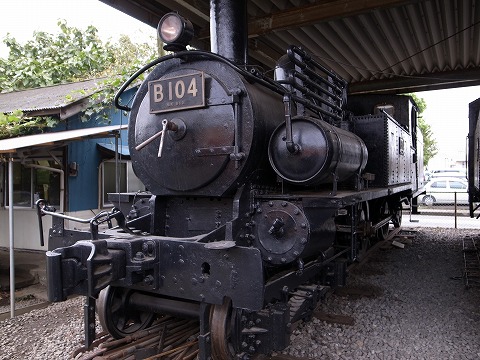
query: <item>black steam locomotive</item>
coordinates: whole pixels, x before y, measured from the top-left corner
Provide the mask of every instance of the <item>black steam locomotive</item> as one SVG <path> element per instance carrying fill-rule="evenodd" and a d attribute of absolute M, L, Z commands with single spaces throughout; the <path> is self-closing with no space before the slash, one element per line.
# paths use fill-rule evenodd
<path fill-rule="evenodd" d="M 159 23 L 159 33 L 171 54 L 161 57 L 138 72 L 121 88 L 119 95 L 143 70 L 153 69 L 140 87 L 130 109 L 116 101 L 119 108 L 131 111 L 129 122 L 129 147 L 135 172 L 149 190 L 148 194 L 112 194 L 111 199 L 117 207 L 90 220 L 90 232 L 63 229 L 63 220 L 72 218 L 54 212 L 42 199 L 38 203 L 39 214 L 55 217 L 50 237 L 66 246 L 47 252 L 48 290 L 51 301 L 62 301 L 72 294 L 86 295 L 85 317 L 87 344 L 94 338 L 95 306 L 104 329 L 119 339 L 149 326 L 158 313 L 200 318 L 200 359 L 248 358 L 253 353 L 266 353 L 286 347 L 289 342 L 289 324 L 310 316 L 325 286 L 342 286 L 345 281 L 347 264 L 359 258 L 374 242 L 387 236 L 390 224 L 399 228 L 402 216 L 402 204 L 410 204 L 422 189 L 423 168 L 421 135 L 417 131 L 416 108 L 410 97 L 402 96 L 347 96 L 347 83 L 299 47 L 291 46 L 279 61 L 272 79 L 246 64 L 246 39 L 238 35 L 244 27 L 243 9 L 234 9 L 241 1 L 211 1 L 216 29 L 212 35 L 212 52 L 185 49 L 192 33 L 190 24 L 176 13 L 167 14 Z M 115 219 L 118 226 L 99 232 L 99 225 Z M 230 11 L 217 12 L 219 4 Z"/>
<path fill-rule="evenodd" d="M 480 117 L 480 99 L 477 99 L 469 104 L 469 123 L 468 146 L 468 180 L 469 186 L 468 190 L 469 196 L 469 201 L 470 217 L 479 217 L 478 210 L 480 206 L 480 125 L 479 121 Z"/>

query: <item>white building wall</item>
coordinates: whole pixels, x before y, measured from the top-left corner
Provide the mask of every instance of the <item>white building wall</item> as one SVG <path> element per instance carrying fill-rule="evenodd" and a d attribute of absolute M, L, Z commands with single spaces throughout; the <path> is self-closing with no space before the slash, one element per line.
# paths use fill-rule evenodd
<path fill-rule="evenodd" d="M 47 250 L 47 243 L 46 243 L 44 247 L 40 246 L 40 241 L 38 221 L 36 210 L 28 208 L 22 209 L 14 208 L 14 248 L 17 249 L 40 250 Z M 10 248 L 9 229 L 9 215 L 8 208 L 2 208 L 0 211 L 0 247 Z M 45 242 L 47 242 L 49 228 L 51 227 L 51 219 L 44 217 L 43 221 L 44 227 L 44 236 Z"/>
<path fill-rule="evenodd" d="M 48 238 L 49 232 L 52 222 L 51 216 L 42 216 L 45 246 L 40 246 L 39 226 L 36 209 L 24 208 L 14 208 L 14 249 L 39 250 L 43 250 L 47 251 L 48 247 Z M 2 208 L 0 211 L 0 247 L 10 248 L 9 237 L 9 219 L 8 208 Z M 88 230 L 90 225 L 70 221 L 65 221 L 65 229 Z M 94 214 L 89 210 L 88 211 L 74 212 L 68 213 L 69 216 L 85 219 L 91 218 Z M 94 210 L 96 214 L 100 210 Z"/>

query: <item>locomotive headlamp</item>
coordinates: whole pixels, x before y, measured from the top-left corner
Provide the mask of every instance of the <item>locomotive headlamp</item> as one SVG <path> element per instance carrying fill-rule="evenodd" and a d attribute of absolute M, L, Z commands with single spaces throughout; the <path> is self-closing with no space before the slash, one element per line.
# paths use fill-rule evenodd
<path fill-rule="evenodd" d="M 162 17 L 159 23 L 157 31 L 159 36 L 163 43 L 165 43 L 164 49 L 170 51 L 176 51 L 185 50 L 186 46 L 192 38 L 194 33 L 192 24 L 189 20 L 185 19 L 176 13 L 168 13 Z"/>

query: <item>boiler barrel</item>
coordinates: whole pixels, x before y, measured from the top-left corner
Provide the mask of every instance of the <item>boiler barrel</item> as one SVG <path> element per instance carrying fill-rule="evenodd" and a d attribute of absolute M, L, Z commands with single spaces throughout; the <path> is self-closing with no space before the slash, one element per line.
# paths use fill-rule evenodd
<path fill-rule="evenodd" d="M 303 117 L 292 120 L 292 130 L 293 142 L 299 147 L 299 151 L 292 153 L 288 151 L 286 143 L 286 124 L 281 124 L 272 134 L 269 145 L 269 159 L 272 166 L 278 175 L 288 182 L 301 185 L 314 185 L 332 182 L 334 173 L 339 181 L 344 181 L 356 173 L 360 173 L 364 169 L 367 162 L 368 154 L 366 146 L 360 137 L 350 132 L 333 126 L 321 120 L 309 117 Z"/>

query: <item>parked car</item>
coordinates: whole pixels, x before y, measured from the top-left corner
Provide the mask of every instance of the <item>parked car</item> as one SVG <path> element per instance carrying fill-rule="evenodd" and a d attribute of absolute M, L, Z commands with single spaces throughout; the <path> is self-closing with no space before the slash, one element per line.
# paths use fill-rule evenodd
<path fill-rule="evenodd" d="M 445 169 L 441 170 L 434 170 L 430 172 L 427 179 L 429 181 L 442 177 L 453 177 L 458 178 L 463 180 L 467 180 L 466 176 L 466 172 L 465 170 L 457 169 Z"/>
<path fill-rule="evenodd" d="M 468 182 L 464 179 L 453 177 L 437 177 L 439 178 L 434 178 L 425 185 L 426 192 L 422 199 L 422 204 L 429 206 L 433 205 L 437 203 L 442 204 L 453 204 L 455 200 L 455 193 L 457 194 L 456 197 L 457 204 L 468 204 Z"/>

